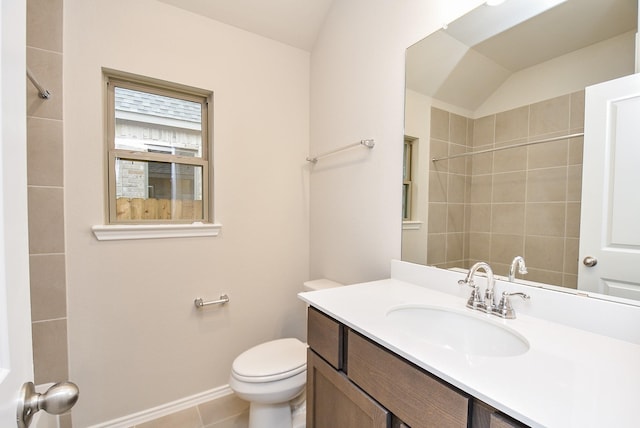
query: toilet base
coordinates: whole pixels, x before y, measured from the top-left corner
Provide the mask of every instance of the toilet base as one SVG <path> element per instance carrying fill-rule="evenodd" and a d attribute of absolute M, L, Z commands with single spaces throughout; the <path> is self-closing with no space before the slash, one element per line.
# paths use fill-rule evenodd
<path fill-rule="evenodd" d="M 277 427 L 288 428 L 292 428 L 292 416 L 290 404 L 291 403 L 287 402 L 276 404 L 264 404 L 252 402 L 250 403 L 249 424 L 249 428 L 272 428 Z"/>
<path fill-rule="evenodd" d="M 306 428 L 306 400 L 297 406 L 299 407 L 292 406 L 292 428 Z"/>

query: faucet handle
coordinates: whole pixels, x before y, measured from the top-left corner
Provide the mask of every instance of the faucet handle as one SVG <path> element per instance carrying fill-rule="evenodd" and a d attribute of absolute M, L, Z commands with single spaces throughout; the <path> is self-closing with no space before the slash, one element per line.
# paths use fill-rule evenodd
<path fill-rule="evenodd" d="M 481 292 L 480 294 L 479 286 L 471 279 L 462 279 L 458 281 L 458 285 L 467 285 L 472 288 L 471 294 L 467 302 L 467 307 L 474 309 L 484 308 L 484 302 Z"/>
<path fill-rule="evenodd" d="M 513 296 L 518 296 L 522 297 L 523 300 L 527 300 L 530 299 L 530 296 L 522 292 L 506 292 L 506 291 L 502 293 L 503 298 L 507 298 L 507 303 L 508 301 L 508 297 Z"/>
<path fill-rule="evenodd" d="M 495 314 L 503 318 L 510 319 L 515 319 L 515 311 L 512 306 L 509 297 L 514 296 L 520 296 L 524 300 L 530 299 L 530 296 L 524 293 L 520 292 L 506 292 L 506 291 L 502 293 L 502 297 L 498 305 L 493 311 Z"/>
<path fill-rule="evenodd" d="M 473 280 L 471 279 L 460 279 L 459 281 L 458 279 L 458 284 L 462 286 L 464 285 L 468 285 L 469 287 L 474 288 L 476 287 Z"/>

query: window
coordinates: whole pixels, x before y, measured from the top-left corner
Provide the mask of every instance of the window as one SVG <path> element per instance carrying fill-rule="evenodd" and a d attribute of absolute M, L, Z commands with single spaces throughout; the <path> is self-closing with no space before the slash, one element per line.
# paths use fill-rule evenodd
<path fill-rule="evenodd" d="M 209 168 L 208 92 L 169 84 L 159 83 L 150 79 L 107 73 L 107 117 L 109 210 L 108 217 L 109 223 L 182 223 L 203 222 L 209 220 Z"/>
<path fill-rule="evenodd" d="M 407 137 L 406 137 L 404 141 L 403 170 L 403 195 L 402 204 L 403 220 L 411 220 L 412 185 L 412 178 L 413 174 L 412 169 L 413 153 L 413 140 Z"/>

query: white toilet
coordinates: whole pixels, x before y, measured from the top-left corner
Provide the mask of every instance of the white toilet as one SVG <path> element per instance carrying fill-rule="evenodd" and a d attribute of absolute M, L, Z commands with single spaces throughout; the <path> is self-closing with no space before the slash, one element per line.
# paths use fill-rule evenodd
<path fill-rule="evenodd" d="M 238 397 L 250 402 L 249 428 L 304 428 L 305 408 L 304 396 L 306 381 L 306 359 L 307 345 L 296 338 L 284 338 L 263 343 L 249 349 L 238 356 L 233 362 L 229 385 Z M 316 280 L 304 283 L 304 291 L 310 291 L 342 285 L 328 280 Z M 295 410 L 295 417 L 292 415 L 292 406 Z"/>
<path fill-rule="evenodd" d="M 297 397 L 304 391 L 306 382 L 306 344 L 294 338 L 286 338 L 260 344 L 242 353 L 234 360 L 229 384 L 238 397 L 250 402 L 249 428 L 288 428 L 292 426 L 292 417 L 290 401 Z"/>

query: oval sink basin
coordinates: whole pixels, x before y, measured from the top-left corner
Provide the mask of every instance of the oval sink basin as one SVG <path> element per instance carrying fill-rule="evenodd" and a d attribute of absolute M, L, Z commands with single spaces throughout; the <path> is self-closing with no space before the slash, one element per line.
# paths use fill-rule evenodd
<path fill-rule="evenodd" d="M 412 305 L 392 308 L 386 315 L 388 321 L 393 325 L 417 340 L 424 341 L 437 346 L 453 350 L 468 355 L 494 357 L 505 357 L 521 355 L 529 350 L 529 342 L 518 333 L 508 327 L 499 324 L 489 319 L 484 319 L 485 314 L 474 314 L 437 307 Z"/>

